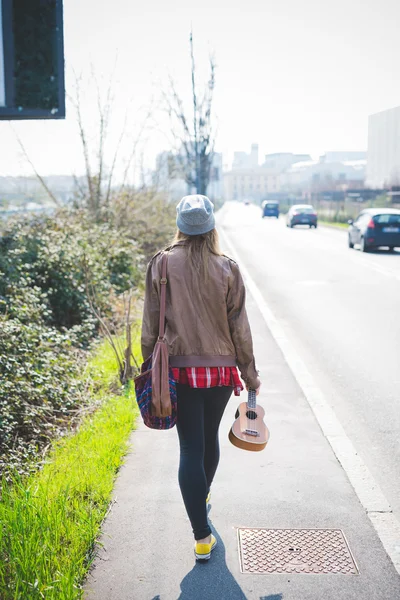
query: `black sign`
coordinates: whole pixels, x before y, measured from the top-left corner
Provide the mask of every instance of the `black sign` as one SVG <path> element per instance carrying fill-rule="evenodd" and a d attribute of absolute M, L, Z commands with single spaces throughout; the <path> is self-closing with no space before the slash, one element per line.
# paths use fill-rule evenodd
<path fill-rule="evenodd" d="M 65 99 L 62 0 L 2 0 L 2 19 L 2 32 L 0 36 L 3 46 L 4 65 L 0 65 L 3 70 L 3 95 L 3 106 L 0 105 L 0 119 L 25 119 L 44 118 L 57 119 L 65 117 Z M 0 72 L 0 87 L 2 77 Z"/>

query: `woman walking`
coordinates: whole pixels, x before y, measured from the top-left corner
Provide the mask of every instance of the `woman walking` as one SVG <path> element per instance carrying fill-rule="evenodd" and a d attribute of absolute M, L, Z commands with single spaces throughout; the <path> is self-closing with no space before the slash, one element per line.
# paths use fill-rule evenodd
<path fill-rule="evenodd" d="M 243 387 L 238 374 L 237 367 L 247 388 L 259 390 L 260 384 L 254 361 L 252 339 L 245 306 L 245 289 L 238 265 L 220 252 L 212 203 L 206 196 L 190 195 L 183 198 L 177 207 L 177 233 L 173 244 L 168 250 L 167 293 L 165 338 L 168 345 L 169 359 L 177 385 L 177 425 L 180 447 L 179 484 L 187 513 L 194 533 L 196 559 L 208 560 L 217 542 L 211 531 L 207 517 L 207 507 L 211 486 L 219 461 L 218 431 L 220 422 L 231 394 L 239 395 Z M 142 352 L 144 361 L 151 354 L 158 336 L 162 251 L 149 262 L 146 278 L 146 288 L 142 330 Z"/>

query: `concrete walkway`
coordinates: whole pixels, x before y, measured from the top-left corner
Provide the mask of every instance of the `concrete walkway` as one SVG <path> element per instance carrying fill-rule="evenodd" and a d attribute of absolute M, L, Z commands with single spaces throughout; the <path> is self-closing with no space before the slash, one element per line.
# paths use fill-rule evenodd
<path fill-rule="evenodd" d="M 196 564 L 193 556 L 191 528 L 186 516 L 177 481 L 178 447 L 176 431 L 159 432 L 140 427 L 132 435 L 132 449 L 116 482 L 113 508 L 105 524 L 98 558 L 86 585 L 85 600 L 386 600 L 400 600 L 400 578 L 388 558 L 348 480 L 332 451 L 257 308 L 249 297 L 248 307 L 255 343 L 255 352 L 263 383 L 260 401 L 266 409 L 266 420 L 271 432 L 270 443 L 262 453 L 250 453 L 236 449 L 228 441 L 227 436 L 239 400 L 232 397 L 221 425 L 221 463 L 213 486 L 210 516 L 218 544 L 208 564 Z M 291 574 L 253 575 L 240 573 L 236 527 L 295 528 L 331 528 L 343 530 L 359 569 L 359 575 L 330 574 L 320 575 Z"/>

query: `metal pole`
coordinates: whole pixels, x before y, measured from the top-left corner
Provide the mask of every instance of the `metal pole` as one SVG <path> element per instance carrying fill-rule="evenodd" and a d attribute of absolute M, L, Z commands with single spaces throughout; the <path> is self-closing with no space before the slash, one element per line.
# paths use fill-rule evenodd
<path fill-rule="evenodd" d="M 5 107 L 6 103 L 5 90 L 5 73 L 4 54 L 3 31 L 2 17 L 3 9 L 3 5 L 2 0 L 0 0 L 0 107 Z"/>

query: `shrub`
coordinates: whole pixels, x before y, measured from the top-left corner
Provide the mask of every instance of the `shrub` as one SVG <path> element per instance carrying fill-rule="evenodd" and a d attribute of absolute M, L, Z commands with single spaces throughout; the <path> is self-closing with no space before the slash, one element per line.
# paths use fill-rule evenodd
<path fill-rule="evenodd" d="M 85 359 L 85 352 L 96 333 L 98 324 L 91 307 L 92 302 L 103 315 L 112 317 L 116 295 L 125 290 L 141 284 L 143 276 L 143 259 L 135 241 L 107 224 L 96 224 L 89 220 L 85 211 L 62 211 L 52 216 L 13 220 L 5 224 L 0 241 L 0 471 L 15 469 L 24 473 L 31 469 L 31 459 L 38 460 L 38 453 L 70 426 L 71 420 L 87 400 L 80 375 Z"/>
<path fill-rule="evenodd" d="M 12 310 L 13 299 L 19 288 L 37 287 L 46 294 L 45 301 L 47 309 L 43 315 L 47 324 L 62 329 L 85 324 L 92 335 L 94 322 L 88 291 L 94 296 L 99 309 L 106 313 L 112 309 L 112 296 L 140 283 L 142 278 L 142 257 L 135 242 L 106 224 L 95 224 L 90 221 L 84 211 L 62 212 L 50 217 L 37 217 L 32 220 L 14 220 L 6 227 L 0 240 L 0 292 L 9 310 Z"/>
<path fill-rule="evenodd" d="M 82 403 L 81 384 L 78 375 L 82 365 L 82 353 L 72 347 L 72 341 L 67 334 L 63 334 L 38 322 L 25 323 L 20 320 L 2 316 L 0 323 L 0 471 L 14 469 L 20 472 L 28 471 L 30 467 L 28 459 L 37 458 L 38 451 L 49 443 L 50 439 L 61 432 L 71 418 L 71 412 Z"/>
<path fill-rule="evenodd" d="M 176 208 L 174 204 L 166 202 L 161 194 L 150 190 L 138 191 L 127 189 L 114 197 L 111 209 L 110 218 L 118 230 L 123 232 L 132 239 L 137 240 L 140 251 L 144 256 L 146 264 L 156 252 L 165 247 L 172 241 L 176 230 Z"/>

